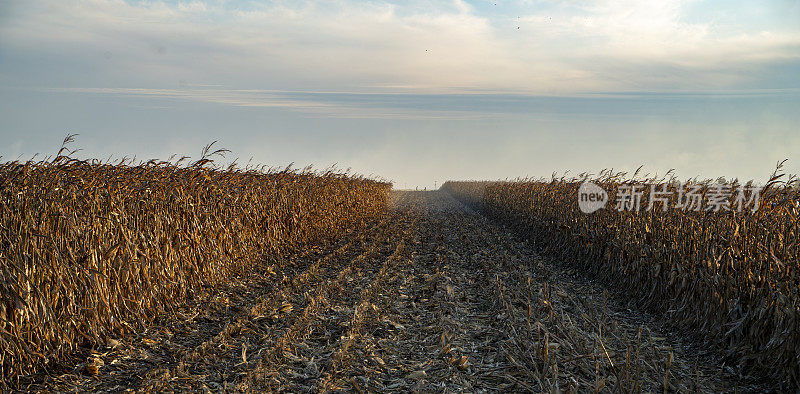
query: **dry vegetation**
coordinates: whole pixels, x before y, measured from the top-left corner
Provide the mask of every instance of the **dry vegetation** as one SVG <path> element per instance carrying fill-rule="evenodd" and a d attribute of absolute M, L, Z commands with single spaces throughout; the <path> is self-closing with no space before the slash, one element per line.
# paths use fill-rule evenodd
<path fill-rule="evenodd" d="M 201 302 L 234 275 L 262 267 L 271 256 L 355 231 L 385 209 L 390 184 L 329 172 L 322 173 L 215 167 L 211 158 L 223 151 L 210 152 L 208 146 L 200 160 L 182 166 L 181 162 L 109 163 L 71 159 L 63 147 L 56 158 L 35 162 L 0 164 L 0 365 L 3 382 L 42 370 L 83 348 L 89 348 L 139 331 L 160 314 L 171 312 L 187 301 Z"/>
<path fill-rule="evenodd" d="M 232 392 L 572 392 L 681 392 L 764 391 L 765 385 L 742 378 L 707 354 L 660 330 L 647 315 L 629 309 L 628 304 L 558 262 L 538 257 L 530 246 L 505 229 L 472 212 L 443 192 L 394 192 L 390 194 L 390 208 L 366 228 L 333 242 L 280 257 L 257 275 L 233 278 L 207 303 L 190 303 L 166 319 L 116 343 L 98 346 L 84 358 L 87 366 L 72 372 L 54 373 L 23 387 L 31 391 Z"/>
<path fill-rule="evenodd" d="M 762 193 L 760 209 L 755 212 L 698 212 L 673 209 L 666 211 L 618 212 L 610 202 L 606 209 L 590 214 L 583 214 L 577 207 L 578 186 L 589 177 L 507 182 L 447 182 L 443 189 L 494 218 L 504 221 L 530 237 L 540 251 L 570 263 L 592 277 L 626 293 L 642 308 L 663 316 L 664 320 L 679 330 L 696 335 L 726 355 L 726 362 L 737 365 L 737 370 L 743 373 L 758 371 L 769 375 L 784 387 L 797 387 L 800 377 L 800 249 L 800 195 L 794 178 L 784 181 L 776 174 Z M 621 184 L 648 184 L 669 182 L 669 179 L 626 179 L 626 173 L 606 173 L 592 180 L 614 196 Z M 707 192 L 711 181 L 704 181 L 703 194 Z M 646 192 L 643 206 L 648 204 Z"/>
<path fill-rule="evenodd" d="M 619 213 L 606 210 L 587 216 L 576 211 L 576 180 L 501 182 L 448 182 L 443 188 L 469 205 L 532 235 L 530 243 L 442 192 L 389 192 L 390 184 L 341 174 L 215 167 L 209 145 L 198 162 L 100 163 L 71 159 L 64 149 L 55 158 L 36 162 L 0 164 L 0 352 L 4 388 L 32 391 L 354 392 L 463 391 L 546 392 L 754 392 L 797 387 L 797 193 L 786 183 L 774 183 L 762 200 L 762 210 L 744 215 L 668 212 Z M 621 178 L 610 174 L 596 181 L 613 193 Z M 704 347 L 682 333 L 697 333 L 716 346 Z M 760 379 L 769 367 L 775 382 Z"/>

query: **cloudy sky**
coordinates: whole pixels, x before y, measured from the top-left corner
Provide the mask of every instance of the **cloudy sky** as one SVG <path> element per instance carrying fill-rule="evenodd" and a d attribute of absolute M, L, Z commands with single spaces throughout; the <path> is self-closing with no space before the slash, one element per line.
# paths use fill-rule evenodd
<path fill-rule="evenodd" d="M 203 145 L 214 140 L 234 152 L 230 158 L 273 165 L 336 167 L 393 180 L 397 187 L 429 187 L 448 179 L 493 179 L 550 175 L 553 171 L 596 172 L 604 168 L 631 170 L 643 165 L 647 171 L 662 173 L 673 167 L 680 176 L 765 178 L 779 160 L 788 158 L 791 173 L 800 169 L 800 2 L 793 0 L 740 1 L 716 0 L 318 1 L 246 1 L 0 0 L 0 152 L 3 161 L 54 153 L 66 133 L 80 133 L 75 145 L 84 157 L 166 158 L 173 154 L 197 156 Z"/>

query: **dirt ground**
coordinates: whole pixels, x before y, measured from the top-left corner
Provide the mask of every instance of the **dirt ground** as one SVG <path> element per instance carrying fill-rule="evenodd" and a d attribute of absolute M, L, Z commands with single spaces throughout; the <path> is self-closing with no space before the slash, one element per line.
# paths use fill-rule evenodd
<path fill-rule="evenodd" d="M 631 309 L 624 295 L 611 293 L 574 270 L 536 255 L 527 243 L 515 238 L 508 230 L 479 216 L 441 191 L 392 193 L 392 210 L 367 231 L 356 233 L 335 243 L 280 260 L 253 277 L 236 279 L 211 300 L 183 310 L 134 337 L 110 342 L 90 355 L 82 355 L 70 370 L 30 379 L 29 391 L 168 391 L 409 392 L 495 391 L 510 392 L 720 392 L 725 391 L 758 392 L 770 389 L 768 384 L 740 374 L 702 346 L 662 329 L 655 318 Z M 97 366 L 97 374 L 89 374 L 92 365 Z"/>

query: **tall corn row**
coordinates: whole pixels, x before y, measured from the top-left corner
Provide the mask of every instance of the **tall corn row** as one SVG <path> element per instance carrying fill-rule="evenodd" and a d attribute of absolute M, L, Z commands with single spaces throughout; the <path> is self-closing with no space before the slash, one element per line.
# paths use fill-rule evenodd
<path fill-rule="evenodd" d="M 3 380 L 30 373 L 78 349 L 131 331 L 160 314 L 174 310 L 181 303 L 207 295 L 211 289 L 232 274 L 261 264 L 269 254 L 287 251 L 357 228 L 386 208 L 388 184 L 341 174 L 208 168 L 206 159 L 189 166 L 153 161 L 136 165 L 84 162 L 60 156 L 51 161 L 0 164 L 0 367 Z"/>
<path fill-rule="evenodd" d="M 753 212 L 696 212 L 673 209 L 663 212 L 660 208 L 636 213 L 615 211 L 612 200 L 605 209 L 591 214 L 583 214 L 577 206 L 579 179 L 561 179 L 548 181 L 526 181 L 477 184 L 473 182 L 447 182 L 442 189 L 467 202 L 473 200 L 476 187 L 483 188 L 482 209 L 488 215 L 507 222 L 530 235 L 539 248 L 586 270 L 589 274 L 629 292 L 646 308 L 664 317 L 678 328 L 691 328 L 722 349 L 746 370 L 753 367 L 795 389 L 800 383 L 800 228 L 800 195 L 795 185 L 774 183 L 763 193 L 760 210 Z M 608 176 L 593 181 L 614 196 L 622 181 Z M 638 183 L 654 183 L 649 179 Z M 702 192 L 707 192 L 708 180 Z"/>

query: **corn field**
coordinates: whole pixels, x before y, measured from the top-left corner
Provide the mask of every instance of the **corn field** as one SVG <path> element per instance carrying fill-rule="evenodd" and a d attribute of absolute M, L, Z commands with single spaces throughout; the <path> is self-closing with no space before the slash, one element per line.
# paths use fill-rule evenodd
<path fill-rule="evenodd" d="M 783 382 L 785 386 L 797 387 L 800 380 L 800 265 L 800 196 L 796 179 L 781 180 L 781 175 L 774 175 L 762 192 L 759 210 L 715 212 L 655 209 L 641 212 L 619 211 L 611 207 L 587 215 L 578 209 L 578 190 L 581 183 L 590 180 L 613 196 L 623 186 L 665 183 L 674 191 L 676 179 L 628 179 L 625 173 L 604 172 L 598 177 L 587 176 L 503 182 L 446 182 L 442 189 L 491 217 L 505 222 L 531 239 L 539 250 L 569 263 L 583 272 L 631 295 L 641 307 L 658 315 L 678 331 L 697 334 L 723 352 L 744 371 L 757 370 Z M 700 182 L 703 195 L 708 193 L 714 182 Z M 644 206 L 649 203 L 645 192 Z"/>
<path fill-rule="evenodd" d="M 63 150 L 52 160 L 0 163 L 0 365 L 3 381 L 39 371 L 82 348 L 135 332 L 158 316 L 171 313 L 183 302 L 203 300 L 230 276 L 260 268 L 271 256 L 357 231 L 385 209 L 391 184 L 337 173 L 214 166 L 207 148 L 202 159 L 192 163 L 154 161 L 134 163 L 125 160 L 113 163 L 72 159 Z"/>
<path fill-rule="evenodd" d="M 668 210 L 621 212 L 609 207 L 587 215 L 577 210 L 577 191 L 589 179 L 614 196 L 622 187 L 662 183 L 675 190 L 675 178 L 626 180 L 625 174 L 606 172 L 595 178 L 446 183 L 441 191 L 392 191 L 390 183 L 329 171 L 219 167 L 209 144 L 198 161 L 99 162 L 74 159 L 65 147 L 51 160 L 0 163 L 0 388 L 34 391 L 241 392 L 412 392 L 706 392 L 787 390 L 798 387 L 800 343 L 798 320 L 798 181 L 775 176 L 761 194 L 759 209 L 719 212 Z M 712 181 L 700 182 L 703 195 L 714 189 Z M 528 237 L 516 238 L 502 222 Z"/>

